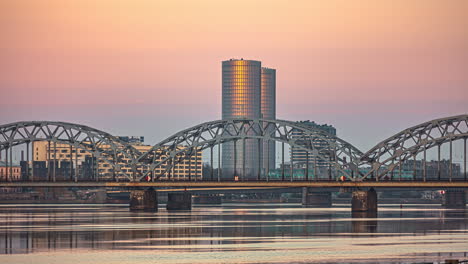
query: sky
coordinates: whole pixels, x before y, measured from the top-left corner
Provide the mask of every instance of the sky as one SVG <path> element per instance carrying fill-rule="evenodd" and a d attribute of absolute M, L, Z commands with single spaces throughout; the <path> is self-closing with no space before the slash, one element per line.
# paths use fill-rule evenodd
<path fill-rule="evenodd" d="M 335 125 L 339 136 L 365 151 L 380 141 L 406 128 L 435 118 L 468 113 L 468 0 L 381 0 L 322 0 L 236 0 L 167 0 L 1 0 L 0 5 L 0 124 L 26 120 L 57 120 L 84 124 L 118 135 L 145 135 L 147 143 L 154 144 L 182 129 L 221 117 L 221 61 L 233 58 L 261 60 L 263 66 L 277 69 L 277 118 L 289 120 L 310 120 Z"/>

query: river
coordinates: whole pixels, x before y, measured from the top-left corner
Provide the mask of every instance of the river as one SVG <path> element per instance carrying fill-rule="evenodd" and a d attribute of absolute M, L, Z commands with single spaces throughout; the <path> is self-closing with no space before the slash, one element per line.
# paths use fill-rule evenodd
<path fill-rule="evenodd" d="M 332 208 L 303 208 L 299 205 L 283 204 L 225 204 L 217 206 L 196 206 L 190 211 L 168 212 L 161 206 L 159 212 L 129 212 L 128 207 L 117 205 L 0 205 L 0 263 L 61 263 L 85 264 L 162 263 L 379 263 L 400 263 L 441 262 L 446 259 L 468 260 L 468 210 L 448 210 L 436 205 L 406 205 L 402 208 L 398 205 L 381 205 L 377 216 L 362 214 L 352 215 L 348 205 L 336 205 Z"/>

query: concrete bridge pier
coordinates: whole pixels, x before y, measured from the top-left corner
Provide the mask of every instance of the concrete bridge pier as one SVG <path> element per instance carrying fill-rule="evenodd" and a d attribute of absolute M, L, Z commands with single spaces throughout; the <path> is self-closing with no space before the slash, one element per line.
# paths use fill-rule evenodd
<path fill-rule="evenodd" d="M 157 211 L 158 209 L 158 204 L 157 193 L 153 188 L 146 190 L 131 190 L 130 195 L 130 210 L 133 211 Z"/>
<path fill-rule="evenodd" d="M 318 207 L 324 208 L 331 207 L 332 205 L 332 201 L 331 192 L 313 192 L 312 189 L 313 188 L 303 187 L 302 194 L 302 203 L 303 207 L 317 208 Z"/>
<path fill-rule="evenodd" d="M 220 195 L 216 194 L 212 194 L 214 195 L 198 195 L 193 197 L 193 203 L 198 204 L 222 204 L 222 200 Z"/>
<path fill-rule="evenodd" d="M 443 197 L 442 204 L 445 208 L 462 209 L 466 208 L 466 192 L 462 190 L 446 190 L 444 195 Z"/>
<path fill-rule="evenodd" d="M 376 191 L 372 188 L 368 191 L 354 191 L 352 194 L 352 212 L 377 212 L 378 204 Z"/>
<path fill-rule="evenodd" d="M 192 204 L 191 197 L 192 199 L 191 193 L 187 192 L 181 192 L 179 193 L 168 193 L 168 200 L 166 205 L 166 209 L 170 211 L 173 210 L 191 210 Z"/>

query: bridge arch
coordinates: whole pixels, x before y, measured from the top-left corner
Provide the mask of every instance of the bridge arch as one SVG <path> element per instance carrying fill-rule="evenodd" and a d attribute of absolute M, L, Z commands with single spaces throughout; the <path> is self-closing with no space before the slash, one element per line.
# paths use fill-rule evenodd
<path fill-rule="evenodd" d="M 24 122 L 18 122 L 2 125 L 0 127 L 0 151 L 7 150 L 10 148 L 23 144 L 27 144 L 39 141 L 47 141 L 52 143 L 65 144 L 69 145 L 78 149 L 84 150 L 90 153 L 95 157 L 101 159 L 112 166 L 119 174 L 128 178 L 128 180 L 133 180 L 133 176 L 122 170 L 122 163 L 128 160 L 129 166 L 134 167 L 135 160 L 141 154 L 130 145 L 107 133 L 87 126 L 72 123 L 49 121 L 26 121 Z"/>
<path fill-rule="evenodd" d="M 358 172 L 357 165 L 362 152 L 347 142 L 337 137 L 318 129 L 313 129 L 295 122 L 280 120 L 248 119 L 227 119 L 203 123 L 179 132 L 155 145 L 147 152 L 141 155 L 138 159 L 140 165 L 147 168 L 142 169 L 138 180 L 150 175 L 153 170 L 157 167 L 167 164 L 163 173 L 157 177 L 150 177 L 154 180 L 188 157 L 192 155 L 197 151 L 212 148 L 216 145 L 239 140 L 252 139 L 275 141 L 289 144 L 291 146 L 306 151 L 315 155 L 321 159 L 325 160 L 332 155 L 333 157 L 331 164 L 337 171 L 351 179 L 355 178 L 354 172 Z M 324 147 L 318 148 L 316 142 L 326 142 Z M 292 134 L 295 131 L 302 132 L 300 136 Z"/>
<path fill-rule="evenodd" d="M 466 165 L 466 143 L 468 136 L 468 115 L 458 115 L 434 120 L 423 123 L 404 130 L 392 136 L 381 142 L 362 155 L 360 163 L 361 167 L 366 165 L 371 167 L 360 179 L 361 181 L 374 176 L 377 181 L 394 170 L 403 163 L 413 158 L 415 159 L 418 154 L 423 153 L 426 157 L 426 151 L 434 147 L 439 147 L 446 142 L 452 145 L 452 142 L 459 140 L 464 140 L 465 158 L 465 167 Z"/>

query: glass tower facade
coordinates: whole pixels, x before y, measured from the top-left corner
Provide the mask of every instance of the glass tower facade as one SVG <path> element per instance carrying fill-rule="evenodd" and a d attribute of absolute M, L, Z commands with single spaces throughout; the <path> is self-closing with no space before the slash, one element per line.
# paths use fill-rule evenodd
<path fill-rule="evenodd" d="M 257 119 L 261 118 L 261 62 L 250 60 L 238 60 L 233 59 L 222 62 L 222 119 L 241 118 Z M 244 178 L 249 179 L 256 178 L 258 173 L 261 150 L 262 146 L 258 147 L 258 141 L 254 139 L 248 139 L 244 141 L 239 139 L 236 143 L 232 142 L 224 143 L 222 147 L 222 158 L 223 178 L 233 179 L 236 175 L 240 179 Z"/>
<path fill-rule="evenodd" d="M 276 119 L 276 71 L 277 70 L 263 67 L 261 70 L 261 110 L 262 118 L 265 119 L 272 120 Z M 262 148 L 262 168 L 265 173 L 275 168 L 275 141 L 264 141 Z M 275 129 L 271 128 L 273 130 Z"/>
<path fill-rule="evenodd" d="M 262 68 L 260 61 L 238 59 L 233 59 L 222 62 L 222 119 L 238 118 L 259 119 L 276 119 L 276 69 Z M 240 179 L 256 179 L 260 170 L 264 173 L 270 169 L 275 169 L 275 142 L 273 141 L 267 143 L 256 139 L 249 139 L 245 140 L 238 140 L 236 143 L 232 142 L 223 143 L 222 152 L 222 158 L 223 178 L 230 179 L 236 176 Z"/>

